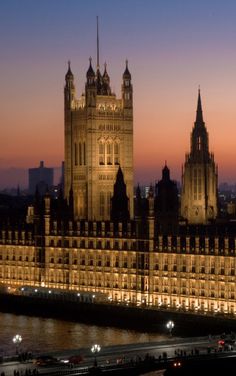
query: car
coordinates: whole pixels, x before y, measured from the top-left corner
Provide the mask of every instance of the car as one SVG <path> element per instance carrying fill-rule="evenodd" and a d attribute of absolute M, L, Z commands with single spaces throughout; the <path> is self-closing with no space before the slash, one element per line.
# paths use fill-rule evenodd
<path fill-rule="evenodd" d="M 83 357 L 80 355 L 74 355 L 72 356 L 68 359 L 70 364 L 78 364 L 82 362 L 83 361 Z"/>
<path fill-rule="evenodd" d="M 176 360 L 174 361 L 172 366 L 174 367 L 172 368 L 178 368 L 182 367 L 182 362 L 180 360 Z"/>
<path fill-rule="evenodd" d="M 58 363 L 58 359 L 52 356 L 48 355 L 43 355 L 41 356 L 36 358 L 33 362 L 38 366 L 44 366 L 56 364 Z"/>

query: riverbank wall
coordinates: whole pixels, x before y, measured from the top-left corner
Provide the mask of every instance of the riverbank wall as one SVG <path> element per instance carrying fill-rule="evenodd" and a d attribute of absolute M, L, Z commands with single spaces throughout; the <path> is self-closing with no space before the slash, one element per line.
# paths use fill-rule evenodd
<path fill-rule="evenodd" d="M 135 307 L 112 304 L 75 302 L 63 300 L 53 300 L 37 297 L 33 297 L 2 293 L 0 296 L 0 311 L 3 312 L 13 313 L 19 315 L 26 315 L 53 318 L 103 326 L 113 326 L 132 330 L 150 332 L 167 333 L 166 323 L 170 320 L 174 321 L 175 325 L 172 333 L 176 336 L 189 336 L 215 334 L 236 332 L 236 319 L 218 316 L 210 316 L 178 311 L 173 311 L 142 307 Z"/>

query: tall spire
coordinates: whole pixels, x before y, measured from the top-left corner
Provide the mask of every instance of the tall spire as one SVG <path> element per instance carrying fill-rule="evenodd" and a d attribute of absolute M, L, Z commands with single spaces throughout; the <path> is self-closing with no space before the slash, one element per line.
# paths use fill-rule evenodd
<path fill-rule="evenodd" d="M 197 108 L 196 119 L 196 123 L 201 123 L 205 122 L 203 120 L 202 108 L 201 101 L 200 86 L 199 85 L 198 94 L 198 99 Z"/>
<path fill-rule="evenodd" d="M 99 67 L 99 28 L 98 19 L 98 15 L 97 17 L 97 70 Z"/>

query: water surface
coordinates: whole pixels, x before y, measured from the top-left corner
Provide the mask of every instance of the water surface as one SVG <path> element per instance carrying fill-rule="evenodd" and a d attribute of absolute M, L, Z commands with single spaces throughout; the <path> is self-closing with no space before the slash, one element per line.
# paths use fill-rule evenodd
<path fill-rule="evenodd" d="M 13 344 L 12 339 L 16 334 L 20 334 L 23 339 L 21 346 L 21 351 L 30 351 L 34 353 L 45 351 L 55 351 L 68 349 L 85 348 L 90 348 L 93 343 L 98 343 L 102 346 L 135 343 L 154 341 L 158 341 L 167 337 L 163 335 L 155 333 L 138 332 L 134 330 L 128 330 L 110 327 L 101 327 L 94 325 L 90 325 L 54 319 L 49 318 L 31 317 L 21 315 L 17 315 L 5 313 L 0 313 L 0 347 L 1 355 L 12 354 L 16 350 Z"/>

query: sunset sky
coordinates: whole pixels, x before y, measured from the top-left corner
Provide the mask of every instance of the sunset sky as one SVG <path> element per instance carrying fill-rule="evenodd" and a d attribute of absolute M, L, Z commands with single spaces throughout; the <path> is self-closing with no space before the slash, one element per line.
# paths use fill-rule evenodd
<path fill-rule="evenodd" d="M 36 167 L 42 159 L 47 166 L 59 166 L 64 158 L 63 153 L 64 122 L 63 113 L 63 94 L 64 78 L 67 68 L 67 60 L 71 60 L 72 70 L 75 76 L 78 97 L 84 89 L 88 60 L 91 55 L 95 66 L 96 50 L 96 16 L 99 16 L 100 30 L 100 64 L 106 61 L 112 88 L 120 98 L 121 80 L 127 57 L 134 87 L 134 161 L 136 182 L 149 183 L 160 178 L 162 168 L 166 160 L 174 179 L 180 180 L 181 166 L 189 149 L 190 134 L 195 118 L 198 88 L 200 84 L 204 118 L 209 134 L 210 150 L 214 152 L 219 169 L 219 181 L 236 182 L 236 0 L 96 0 L 0 0 L 0 39 L 1 61 L 0 68 L 0 189 L 16 181 L 13 173 L 6 178 L 6 169 Z M 25 177 L 17 175 L 18 183 L 25 185 Z"/>

